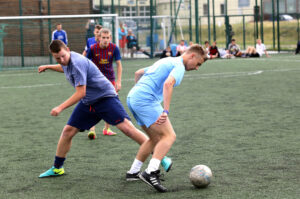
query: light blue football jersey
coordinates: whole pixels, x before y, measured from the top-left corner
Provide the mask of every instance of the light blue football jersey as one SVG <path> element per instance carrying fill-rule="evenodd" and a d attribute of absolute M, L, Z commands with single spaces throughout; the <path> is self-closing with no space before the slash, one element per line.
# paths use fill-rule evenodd
<path fill-rule="evenodd" d="M 144 97 L 148 99 L 150 95 L 152 99 L 153 97 L 159 101 L 163 101 L 163 88 L 165 80 L 169 77 L 169 75 L 173 76 L 176 82 L 174 86 L 178 86 L 181 82 L 183 78 L 185 72 L 185 68 L 182 57 L 170 57 L 164 58 L 159 60 L 149 67 L 145 68 L 145 73 L 134 87 L 133 87 L 128 95 L 129 98 L 136 93 L 138 93 L 138 96 L 142 98 Z"/>

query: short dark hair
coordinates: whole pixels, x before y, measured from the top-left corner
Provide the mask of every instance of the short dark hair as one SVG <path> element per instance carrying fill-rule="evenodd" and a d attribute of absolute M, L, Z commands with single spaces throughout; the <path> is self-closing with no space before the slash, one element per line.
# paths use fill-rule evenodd
<path fill-rule="evenodd" d="M 209 42 L 207 41 L 203 42 L 206 44 L 209 44 Z"/>
<path fill-rule="evenodd" d="M 101 30 L 102 28 L 102 26 L 98 24 L 99 25 L 95 25 L 95 29 Z"/>
<path fill-rule="evenodd" d="M 237 41 L 234 39 L 230 40 L 233 41 Z"/>
<path fill-rule="evenodd" d="M 55 53 L 61 52 L 59 51 L 62 49 L 67 49 L 67 46 L 60 40 L 54 40 L 50 43 L 49 48 L 50 52 Z"/>

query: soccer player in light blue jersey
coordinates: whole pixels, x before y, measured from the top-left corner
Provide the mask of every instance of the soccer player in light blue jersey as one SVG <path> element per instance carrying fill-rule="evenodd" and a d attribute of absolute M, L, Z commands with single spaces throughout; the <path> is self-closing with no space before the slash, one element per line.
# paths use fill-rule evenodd
<path fill-rule="evenodd" d="M 114 125 L 126 135 L 135 141 L 139 144 L 143 143 L 148 139 L 146 135 L 133 126 L 130 119 L 121 103 L 113 86 L 109 80 L 102 74 L 92 61 L 77 53 L 69 50 L 63 42 L 59 40 L 53 40 L 49 47 L 52 54 L 58 63 L 57 65 L 43 65 L 38 68 L 39 73 L 43 72 L 49 69 L 55 71 L 60 72 L 65 74 L 66 78 L 75 89 L 75 93 L 62 103 L 51 110 L 51 116 L 57 116 L 64 110 L 77 103 L 69 119 L 62 132 L 58 142 L 54 164 L 50 169 L 40 175 L 40 178 L 56 176 L 62 176 L 65 172 L 63 166 L 67 154 L 71 147 L 73 137 L 80 131 L 88 130 L 102 119 L 111 125 Z"/>
<path fill-rule="evenodd" d="M 185 71 L 197 70 L 207 59 L 207 53 L 200 45 L 196 44 L 191 46 L 184 54 L 179 57 L 170 57 L 162 59 L 156 62 L 152 66 L 138 70 L 135 74 L 136 85 L 130 91 L 127 98 L 127 103 L 130 110 L 138 123 L 148 135 L 150 139 L 145 142 L 141 145 L 136 157 L 127 175 L 138 175 L 140 179 L 160 192 L 165 192 L 168 190 L 160 184 L 159 174 L 160 172 L 159 167 L 160 163 L 164 162 L 165 157 L 177 137 L 168 117 L 170 109 L 170 105 L 173 91 L 173 88 L 179 85 L 183 78 Z M 140 173 L 141 168 L 143 163 L 151 153 L 154 150 L 152 158 L 146 170 Z M 163 102 L 163 106 L 162 108 L 161 102 Z"/>

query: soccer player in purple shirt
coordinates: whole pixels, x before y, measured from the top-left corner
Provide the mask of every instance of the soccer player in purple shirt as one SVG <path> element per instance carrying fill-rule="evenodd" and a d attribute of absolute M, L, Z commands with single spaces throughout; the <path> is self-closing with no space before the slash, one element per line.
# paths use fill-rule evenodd
<path fill-rule="evenodd" d="M 133 126 L 130 119 L 120 101 L 114 87 L 111 83 L 99 70 L 92 61 L 77 53 L 69 50 L 63 42 L 59 40 L 53 40 L 49 47 L 53 56 L 60 65 L 43 65 L 38 68 L 39 73 L 46 71 L 48 69 L 59 72 L 64 73 L 67 79 L 76 90 L 75 93 L 61 104 L 52 109 L 50 114 L 53 116 L 58 116 L 62 111 L 71 106 L 78 103 L 75 108 L 63 130 L 58 143 L 55 159 L 53 167 L 40 175 L 39 178 L 54 176 L 59 176 L 64 174 L 63 164 L 67 154 L 71 147 L 72 139 L 79 131 L 87 130 L 98 123 L 102 119 L 108 123 L 115 126 L 128 136 L 139 144 L 141 144 L 148 139 L 146 135 Z"/>

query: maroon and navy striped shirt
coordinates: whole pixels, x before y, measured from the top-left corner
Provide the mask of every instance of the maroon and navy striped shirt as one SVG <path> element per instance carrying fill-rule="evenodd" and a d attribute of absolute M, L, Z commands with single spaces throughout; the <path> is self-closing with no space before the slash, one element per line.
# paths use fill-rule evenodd
<path fill-rule="evenodd" d="M 97 43 L 93 45 L 88 50 L 87 54 L 87 58 L 88 58 L 94 62 L 95 64 L 103 74 L 105 76 L 111 81 L 115 81 L 115 76 L 113 66 L 113 60 L 117 61 L 122 59 L 121 58 L 119 48 L 115 45 L 117 44 L 109 43 L 109 44 L 107 48 L 100 48 L 100 45 L 101 44 Z"/>

